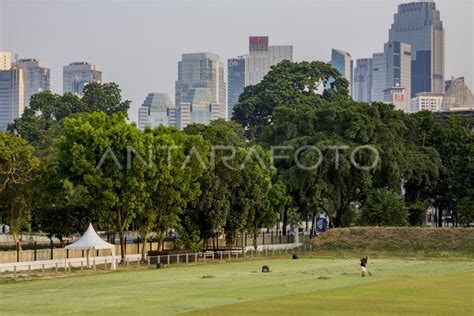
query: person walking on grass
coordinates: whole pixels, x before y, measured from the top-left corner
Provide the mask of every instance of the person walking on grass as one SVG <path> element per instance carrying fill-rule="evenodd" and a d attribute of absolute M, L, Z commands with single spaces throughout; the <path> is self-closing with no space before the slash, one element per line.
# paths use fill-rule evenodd
<path fill-rule="evenodd" d="M 366 255 L 365 257 L 361 258 L 360 262 L 361 276 L 364 277 L 365 277 L 367 273 L 370 277 L 371 275 L 367 268 L 368 258 Z"/>

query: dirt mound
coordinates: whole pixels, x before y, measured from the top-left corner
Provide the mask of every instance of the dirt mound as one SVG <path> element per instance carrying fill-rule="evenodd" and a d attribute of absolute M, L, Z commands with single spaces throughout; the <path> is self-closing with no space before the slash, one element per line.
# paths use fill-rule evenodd
<path fill-rule="evenodd" d="M 354 227 L 350 228 L 335 228 L 323 233 L 311 241 L 319 250 L 342 251 L 377 251 L 403 253 L 423 252 L 428 253 L 451 252 L 449 253 L 457 252 L 464 255 L 474 255 L 474 229 L 468 228 L 432 228 L 392 227 L 388 228 L 384 227 Z"/>

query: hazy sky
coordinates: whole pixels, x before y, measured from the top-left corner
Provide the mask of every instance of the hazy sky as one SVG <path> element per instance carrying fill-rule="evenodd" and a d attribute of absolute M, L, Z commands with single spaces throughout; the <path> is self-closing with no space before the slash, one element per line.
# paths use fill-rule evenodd
<path fill-rule="evenodd" d="M 23 58 L 35 58 L 47 61 L 51 69 L 51 88 L 53 92 L 62 93 L 62 66 L 73 61 L 86 61 L 101 65 L 104 81 L 116 81 L 121 87 L 125 98 L 132 100 L 131 119 L 136 120 L 137 110 L 149 92 L 166 92 L 174 99 L 174 83 L 177 77 L 177 63 L 182 53 L 207 51 L 219 54 L 225 66 L 227 58 L 245 54 L 248 50 L 248 35 L 269 35 L 271 45 L 290 44 L 294 46 L 294 57 L 296 61 L 309 60 L 329 61 L 331 48 L 336 48 L 350 52 L 354 59 L 369 57 L 375 52 L 383 51 L 383 45 L 388 39 L 388 32 L 398 5 L 407 1 L 381 0 L 341 0 L 295 1 L 245 0 L 195 1 L 170 0 L 166 1 L 54 0 L 25 1 L 21 0 L 0 0 L 0 51 L 11 51 Z M 473 88 L 474 78 L 474 0 L 437 0 L 437 4 L 445 29 L 446 46 L 445 65 L 445 77 L 465 76 L 469 86 Z"/>

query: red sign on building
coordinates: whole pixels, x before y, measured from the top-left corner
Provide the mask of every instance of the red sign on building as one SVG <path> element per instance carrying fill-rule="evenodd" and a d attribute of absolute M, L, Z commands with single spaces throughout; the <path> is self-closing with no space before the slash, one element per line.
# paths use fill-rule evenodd
<path fill-rule="evenodd" d="M 394 93 L 394 100 L 397 102 L 403 102 L 405 100 L 405 96 L 404 93 Z"/>

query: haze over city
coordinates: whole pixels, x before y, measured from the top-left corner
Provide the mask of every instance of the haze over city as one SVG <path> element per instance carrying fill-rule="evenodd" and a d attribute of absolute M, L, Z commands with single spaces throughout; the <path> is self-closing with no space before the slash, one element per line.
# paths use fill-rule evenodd
<path fill-rule="evenodd" d="M 35 58 L 47 61 L 51 69 L 51 91 L 62 94 L 62 66 L 74 61 L 86 61 L 100 65 L 105 82 L 116 81 L 122 89 L 124 97 L 133 101 L 129 113 L 131 121 L 136 121 L 138 109 L 149 92 L 164 92 L 174 98 L 175 81 L 177 77 L 177 65 L 182 53 L 209 52 L 218 54 L 225 65 L 227 59 L 248 53 L 248 37 L 252 35 L 269 35 L 270 44 L 294 45 L 294 61 L 311 60 L 330 61 L 331 48 L 341 49 L 350 53 L 354 59 L 369 57 L 374 53 L 383 51 L 383 45 L 388 39 L 388 32 L 398 5 L 404 1 L 262 1 L 127 1 L 18 1 L 0 0 L 0 51 L 10 51 L 24 58 Z M 445 78 L 464 76 L 468 85 L 472 87 L 474 82 L 473 47 L 473 23 L 474 5 L 472 1 L 463 0 L 459 1 L 438 0 L 436 4 L 445 28 Z"/>

